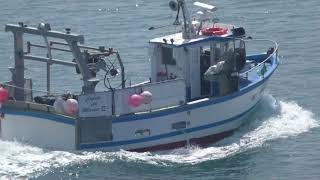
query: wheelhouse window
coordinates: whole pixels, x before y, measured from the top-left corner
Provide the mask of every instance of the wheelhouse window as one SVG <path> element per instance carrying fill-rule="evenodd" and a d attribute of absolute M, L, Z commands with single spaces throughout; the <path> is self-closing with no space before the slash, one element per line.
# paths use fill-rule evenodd
<path fill-rule="evenodd" d="M 162 47 L 162 64 L 169 65 L 176 65 L 176 61 L 173 57 L 173 49 L 168 47 Z"/>

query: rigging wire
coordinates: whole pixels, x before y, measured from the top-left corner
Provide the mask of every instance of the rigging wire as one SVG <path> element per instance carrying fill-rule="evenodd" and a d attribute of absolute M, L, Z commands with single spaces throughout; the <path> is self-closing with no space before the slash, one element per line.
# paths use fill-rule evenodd
<path fill-rule="evenodd" d="M 27 88 L 17 86 L 9 84 L 5 82 L 0 82 L 0 86 L 8 87 L 17 88 L 15 89 L 20 89 L 32 92 L 38 92 L 48 94 L 49 92 L 44 90 L 40 90 Z M 59 92 L 56 91 L 54 92 L 51 91 L 49 95 L 56 96 L 57 96 L 68 92 L 67 91 L 61 92 L 63 91 Z"/>

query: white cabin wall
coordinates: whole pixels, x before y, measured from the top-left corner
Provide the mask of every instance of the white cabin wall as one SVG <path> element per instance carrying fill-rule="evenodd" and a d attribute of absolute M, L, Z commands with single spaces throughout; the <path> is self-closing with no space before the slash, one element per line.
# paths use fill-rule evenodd
<path fill-rule="evenodd" d="M 160 64 L 160 70 L 166 71 L 165 70 L 167 67 L 168 75 L 168 79 L 186 79 L 186 61 L 187 57 L 185 52 L 184 52 L 183 48 L 172 48 L 173 50 L 173 58 L 175 59 L 176 63 L 176 65 L 168 65 L 170 64 L 165 65 L 161 63 Z M 170 78 L 171 73 L 175 78 Z M 161 59 L 160 60 L 161 62 Z"/>
<path fill-rule="evenodd" d="M 150 43 L 149 50 L 149 55 L 151 63 L 151 82 L 158 82 L 163 80 L 167 80 L 180 78 L 184 79 L 186 78 L 186 74 L 189 70 L 186 70 L 186 65 L 187 55 L 183 48 L 172 48 L 173 52 L 173 57 L 176 61 L 176 65 L 174 65 L 166 64 L 168 65 L 162 64 L 162 51 L 161 47 L 163 47 L 159 44 L 154 44 Z M 162 76 L 162 77 L 157 74 L 160 72 L 167 72 L 167 76 Z M 173 76 L 173 78 L 170 78 L 171 73 Z M 189 84 L 191 83 L 186 83 Z"/>
<path fill-rule="evenodd" d="M 182 48 L 175 48 L 173 52 L 173 55 L 176 60 L 178 67 L 178 69 L 183 69 L 179 72 L 179 76 L 181 73 L 181 79 L 182 77 L 185 81 L 186 87 L 187 92 L 186 92 L 188 100 L 190 97 L 190 91 L 191 87 L 190 80 L 190 62 L 189 57 L 190 53 L 186 48 L 180 47 Z"/>
<path fill-rule="evenodd" d="M 183 49 L 184 48 L 174 48 L 173 51 L 173 56 L 176 61 L 176 65 L 171 71 L 178 77 L 176 78 L 180 78 L 187 79 L 185 78 L 186 76 L 186 58 L 185 53 Z"/>
<path fill-rule="evenodd" d="M 151 83 L 144 85 L 116 90 L 115 93 L 115 114 L 120 115 L 138 112 L 149 111 L 170 106 L 174 106 L 182 104 L 185 102 L 185 84 L 184 80 L 180 79 L 175 79 L 177 80 L 163 81 L 164 82 Z M 130 106 L 128 100 L 131 95 L 135 94 L 139 94 L 144 91 L 148 91 L 152 93 L 152 99 L 151 103 L 147 104 L 142 104 L 138 107 L 134 107 Z"/>
<path fill-rule="evenodd" d="M 157 72 L 159 72 L 161 60 L 161 46 L 158 44 L 150 43 L 149 46 L 149 55 L 151 63 L 151 82 L 157 82 Z"/>
<path fill-rule="evenodd" d="M 199 97 L 201 93 L 200 82 L 200 48 L 198 47 L 186 48 L 182 47 L 180 48 L 174 48 L 173 51 L 173 57 L 175 58 L 176 62 L 176 66 L 168 66 L 168 70 L 171 74 L 171 72 L 179 78 L 181 78 L 185 79 L 185 81 L 187 88 L 191 90 L 190 98 L 195 98 Z"/>
<path fill-rule="evenodd" d="M 162 64 L 162 52 L 160 44 L 154 44 L 150 43 L 150 49 L 149 49 L 151 64 L 151 82 L 156 82 L 169 79 L 181 78 L 185 79 L 187 90 L 187 98 L 195 98 L 200 97 L 201 93 L 200 80 L 200 47 L 185 47 L 173 48 L 173 57 L 176 61 L 176 65 L 166 65 Z M 158 72 L 167 72 L 167 76 L 158 77 Z M 175 78 L 170 78 L 171 73 Z"/>
<path fill-rule="evenodd" d="M 200 97 L 201 93 L 201 89 L 200 84 L 201 86 L 200 77 L 200 47 L 192 47 L 194 48 L 189 48 L 188 51 L 189 53 L 188 60 L 190 63 L 190 80 L 191 94 L 191 98 L 195 98 Z"/>

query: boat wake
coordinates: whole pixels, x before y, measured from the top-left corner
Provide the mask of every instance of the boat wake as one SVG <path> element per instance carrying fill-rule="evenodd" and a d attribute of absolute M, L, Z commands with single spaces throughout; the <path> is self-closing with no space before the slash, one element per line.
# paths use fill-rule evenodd
<path fill-rule="evenodd" d="M 155 153 L 145 152 L 147 153 L 138 153 L 125 151 L 111 152 L 86 152 L 76 153 L 60 151 L 50 151 L 39 148 L 26 145 L 16 142 L 12 142 L 0 141 L 0 177 L 15 177 L 24 178 L 35 177 L 49 173 L 58 169 L 73 166 L 81 166 L 93 162 L 111 163 L 122 162 L 126 162 L 141 163 L 155 165 L 168 166 L 177 164 L 190 165 L 218 159 L 230 157 L 249 150 L 255 148 L 261 147 L 271 141 L 281 138 L 293 137 L 308 131 L 313 128 L 319 127 L 319 123 L 314 117 L 313 113 L 303 108 L 294 102 L 277 101 L 271 96 L 265 96 L 254 113 L 245 125 L 240 128 L 234 135 L 215 144 L 211 147 L 205 148 L 195 147 L 183 148 L 170 151 Z"/>

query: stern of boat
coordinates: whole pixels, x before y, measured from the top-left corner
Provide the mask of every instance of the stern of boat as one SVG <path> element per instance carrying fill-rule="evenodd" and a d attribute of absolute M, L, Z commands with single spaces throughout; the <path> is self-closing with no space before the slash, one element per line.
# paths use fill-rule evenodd
<path fill-rule="evenodd" d="M 17 141 L 36 146 L 56 149 L 67 150 L 73 150 L 76 148 L 75 139 L 75 118 L 59 114 L 55 114 L 53 108 L 49 106 L 41 104 L 30 103 L 22 102 L 16 102 L 12 101 L 5 104 L 2 108 L 3 116 L 0 121 L 0 136 L 2 140 L 11 141 Z"/>

